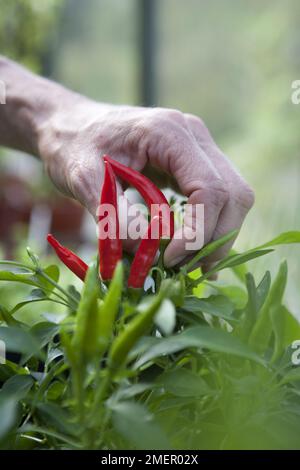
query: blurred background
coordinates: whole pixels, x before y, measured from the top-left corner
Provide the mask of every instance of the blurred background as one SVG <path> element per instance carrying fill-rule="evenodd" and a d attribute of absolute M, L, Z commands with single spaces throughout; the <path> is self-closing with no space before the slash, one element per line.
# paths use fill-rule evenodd
<path fill-rule="evenodd" d="M 0 0 L 0 52 L 32 69 L 96 100 L 118 103 L 153 105 L 175 108 L 201 116 L 221 148 L 227 153 L 256 191 L 256 205 L 249 216 L 236 245 L 237 249 L 249 248 L 266 241 L 283 231 L 300 228 L 299 194 L 300 160 L 300 105 L 293 105 L 291 99 L 291 83 L 300 77 L 300 3 L 296 0 L 254 0 L 250 2 L 245 0 L 209 0 L 88 0 Z M 65 243 L 73 247 L 87 259 L 94 252 L 95 230 L 89 217 L 79 205 L 57 193 L 44 174 L 40 163 L 30 156 L 21 156 L 12 150 L 0 149 L 0 231 L 1 257 L 14 257 L 19 255 L 28 243 L 42 253 L 46 251 L 44 236 L 50 229 Z M 274 274 L 281 258 L 286 257 L 289 263 L 289 281 L 287 302 L 294 313 L 300 317 L 299 294 L 300 266 L 299 247 L 278 248 L 276 254 L 251 263 L 251 270 L 259 276 L 268 267 Z"/>

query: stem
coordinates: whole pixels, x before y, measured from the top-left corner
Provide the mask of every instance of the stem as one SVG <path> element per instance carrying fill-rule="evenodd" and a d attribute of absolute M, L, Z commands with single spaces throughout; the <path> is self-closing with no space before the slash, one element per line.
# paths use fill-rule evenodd
<path fill-rule="evenodd" d="M 0 265 L 11 265 L 19 267 L 22 267 L 29 270 L 33 272 L 36 270 L 34 269 L 32 269 L 32 267 L 19 262 L 12 261 L 8 260 L 1 260 L 0 263 Z"/>
<path fill-rule="evenodd" d="M 77 300 L 66 291 L 52 279 L 40 268 L 41 269 L 32 268 L 34 267 L 19 262 L 7 260 L 1 260 L 0 265 L 9 265 L 18 267 L 29 270 L 32 274 L 38 274 L 63 293 L 70 301 L 74 303 L 74 307 L 77 307 L 78 303 Z M 43 286 L 40 286 L 41 289 L 50 292 L 64 302 L 66 301 L 66 299 L 55 292 L 51 291 Z"/>
<path fill-rule="evenodd" d="M 64 365 L 66 369 L 67 368 L 65 364 L 63 358 L 56 363 L 53 367 L 46 375 L 46 376 L 41 383 L 39 388 L 34 398 L 33 399 L 31 409 L 28 414 L 23 424 L 23 427 L 30 420 L 33 415 L 35 411 L 36 405 L 38 402 L 43 396 L 46 391 L 48 386 L 56 375 L 58 370 Z"/>
<path fill-rule="evenodd" d="M 105 415 L 104 411 L 101 406 L 106 396 L 107 392 L 112 380 L 111 372 L 108 369 L 106 375 L 101 379 L 99 372 L 98 375 L 95 386 L 96 393 L 95 394 L 94 402 L 92 407 L 91 414 L 89 419 L 92 423 L 92 428 L 90 431 L 87 446 L 89 450 L 95 448 L 95 442 L 97 439 L 97 437 L 100 433 L 100 442 L 102 442 L 102 437 L 105 427 L 107 423 L 107 419 L 105 419 Z M 102 417 L 100 428 L 97 425 L 98 419 Z"/>
<path fill-rule="evenodd" d="M 40 270 L 36 270 L 36 273 L 42 277 L 55 287 L 57 289 L 61 292 L 72 302 L 73 302 L 75 309 L 76 309 L 78 305 L 78 301 L 64 289 L 51 278 L 41 269 Z"/>
<path fill-rule="evenodd" d="M 161 273 L 164 273 L 164 261 L 163 263 L 164 255 L 165 251 L 170 241 L 170 240 L 161 239 L 160 244 L 160 252 L 158 261 L 157 266 L 157 273 L 161 274 L 159 276 L 159 278 L 157 274 L 155 281 L 156 279 L 156 293 L 159 289 L 162 281 L 162 277 Z"/>
<path fill-rule="evenodd" d="M 110 371 L 108 370 L 106 374 L 102 380 L 100 386 L 96 392 L 95 396 L 94 407 L 94 411 L 96 411 L 101 404 L 111 383 L 112 379 L 112 376 Z"/>

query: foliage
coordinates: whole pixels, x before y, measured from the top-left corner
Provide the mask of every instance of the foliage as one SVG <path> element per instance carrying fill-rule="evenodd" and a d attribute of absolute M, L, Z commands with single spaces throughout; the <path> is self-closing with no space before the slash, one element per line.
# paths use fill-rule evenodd
<path fill-rule="evenodd" d="M 33 69 L 40 72 L 45 64 L 46 56 L 49 52 L 49 43 L 55 39 L 53 27 L 56 25 L 59 10 L 63 3 L 59 0 L 49 0 L 42 2 L 35 0 L 15 0 L 7 2 L 6 0 L 0 0 L 0 9 L 1 13 L 0 22 L 0 36 L 1 52 L 9 57 L 21 62 Z"/>
<path fill-rule="evenodd" d="M 181 449 L 197 449 L 300 448 L 299 400 L 300 369 L 292 363 L 292 343 L 300 338 L 300 325 L 284 304 L 284 293 L 287 277 L 287 264 L 282 262 L 274 281 L 268 271 L 258 283 L 249 271 L 246 262 L 268 253 L 276 245 L 300 242 L 300 232 L 287 232 L 267 243 L 243 253 L 232 253 L 212 270 L 231 269 L 237 276 L 237 286 L 213 284 L 197 270 L 189 274 L 193 261 L 178 271 L 157 268 L 152 271 L 152 281 L 145 285 L 155 286 L 155 291 L 133 291 L 126 288 L 126 264 L 119 264 L 109 286 L 99 281 L 97 263 L 92 263 L 80 294 L 73 286 L 63 287 L 59 280 L 59 268 L 53 265 L 43 268 L 38 258 L 29 250 L 30 264 L 1 260 L 0 280 L 9 283 L 20 283 L 33 290 L 22 302 L 9 309 L 2 305 L 0 309 L 0 339 L 6 343 L 7 363 L 0 365 L 0 440 L 2 448 L 19 449 L 27 448 L 76 449 Z M 64 314 L 57 317 L 46 310 L 33 326 L 21 318 L 24 306 L 50 301 L 62 307 Z M 194 263 L 233 237 L 233 232 L 203 249 L 194 259 Z"/>

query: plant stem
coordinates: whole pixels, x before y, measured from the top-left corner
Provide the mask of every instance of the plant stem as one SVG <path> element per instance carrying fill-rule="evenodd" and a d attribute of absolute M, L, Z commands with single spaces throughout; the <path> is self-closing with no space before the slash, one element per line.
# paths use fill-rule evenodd
<path fill-rule="evenodd" d="M 35 267 L 30 266 L 19 262 L 7 260 L 1 260 L 0 265 L 9 265 L 19 267 L 25 269 L 29 271 L 33 274 L 37 274 L 44 278 L 46 280 L 65 295 L 71 302 L 73 302 L 74 307 L 76 308 L 78 304 L 77 300 L 66 291 L 52 279 L 40 268 L 38 269 Z M 65 302 L 66 301 L 64 297 L 60 296 L 55 292 L 51 291 L 43 286 L 39 286 L 42 290 L 49 291 L 55 295 L 61 300 Z"/>
<path fill-rule="evenodd" d="M 0 263 L 0 265 L 10 265 L 24 268 L 29 270 L 33 272 L 36 270 L 34 269 L 32 269 L 32 267 L 22 263 L 9 260 L 1 260 Z"/>
<path fill-rule="evenodd" d="M 55 287 L 57 289 L 65 295 L 73 304 L 75 308 L 76 309 L 78 305 L 78 301 L 64 289 L 58 284 L 41 269 L 37 270 L 36 269 L 36 273 L 42 277 Z"/>

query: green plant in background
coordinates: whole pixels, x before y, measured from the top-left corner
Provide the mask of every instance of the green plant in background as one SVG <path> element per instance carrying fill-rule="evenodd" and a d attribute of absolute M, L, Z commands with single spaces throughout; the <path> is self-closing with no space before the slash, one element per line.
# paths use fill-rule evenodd
<path fill-rule="evenodd" d="M 55 40 L 55 29 L 59 16 L 58 14 L 64 3 L 58 0 L 49 0 L 42 2 L 35 0 L 15 0 L 7 2 L 6 0 L 0 0 L 0 8 L 1 12 L 0 23 L 0 35 L 1 53 L 20 62 L 29 67 L 37 72 L 42 72 L 44 67 L 46 67 L 47 56 L 51 51 L 50 46 L 51 42 Z"/>
<path fill-rule="evenodd" d="M 194 264 L 233 237 L 232 233 L 205 247 L 180 271 L 164 270 L 153 292 L 148 290 L 134 295 L 126 287 L 127 267 L 125 262 L 118 264 L 111 282 L 107 285 L 99 281 L 96 262 L 90 265 L 81 294 L 73 286 L 61 287 L 58 266 L 42 267 L 38 258 L 29 249 L 31 264 L 1 261 L 0 280 L 9 283 L 21 283 L 33 288 L 29 296 L 10 310 L 1 305 L 0 339 L 5 342 L 8 355 L 6 363 L 0 366 L 0 439 L 2 448 L 101 449 L 152 449 L 183 448 L 189 449 L 300 448 L 299 400 L 300 368 L 293 364 L 293 342 L 300 339 L 300 325 L 284 304 L 284 292 L 287 279 L 287 264 L 282 262 L 274 281 L 268 271 L 258 283 L 247 269 L 246 262 L 272 252 L 275 245 L 300 243 L 300 232 L 286 232 L 269 242 L 242 253 L 232 252 L 213 269 L 213 273 L 229 268 L 237 275 L 238 283 L 235 287 L 212 282 L 198 270 L 187 274 Z M 62 305 L 63 313 L 59 317 L 46 310 L 33 326 L 22 319 L 22 307 L 34 303 L 48 300 Z M 152 286 L 157 281 L 153 270 Z"/>

